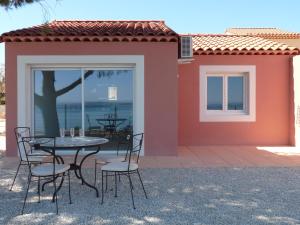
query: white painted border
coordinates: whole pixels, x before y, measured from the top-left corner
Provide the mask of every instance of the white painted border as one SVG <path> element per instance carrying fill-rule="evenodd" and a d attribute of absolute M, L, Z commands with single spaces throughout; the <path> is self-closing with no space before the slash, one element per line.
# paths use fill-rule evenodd
<path fill-rule="evenodd" d="M 142 55 L 64 55 L 23 55 L 19 55 L 17 58 L 17 122 L 18 126 L 31 126 L 32 124 L 31 118 L 32 102 L 31 92 L 32 88 L 31 75 L 31 68 L 38 67 L 88 67 L 94 67 L 92 68 L 101 67 L 101 68 L 122 67 L 127 66 L 133 68 L 133 73 L 134 77 L 133 82 L 134 92 L 133 99 L 134 103 L 133 116 L 134 119 L 133 124 L 133 129 L 135 133 L 144 132 L 144 56 Z M 144 145 L 142 148 L 141 155 L 144 155 Z"/>
<path fill-rule="evenodd" d="M 200 76 L 199 83 L 199 98 L 200 102 L 199 117 L 200 122 L 256 122 L 256 65 L 200 65 L 200 69 L 199 76 Z M 249 92 L 248 113 L 211 113 L 206 110 L 206 97 L 207 89 L 206 82 L 208 74 L 222 74 L 227 73 L 249 73 Z"/>
<path fill-rule="evenodd" d="M 300 56 L 294 56 L 293 59 L 293 82 L 294 102 L 294 122 L 295 136 L 293 137 L 294 139 L 295 145 L 296 147 L 300 147 L 300 89 L 299 85 L 300 81 Z"/>

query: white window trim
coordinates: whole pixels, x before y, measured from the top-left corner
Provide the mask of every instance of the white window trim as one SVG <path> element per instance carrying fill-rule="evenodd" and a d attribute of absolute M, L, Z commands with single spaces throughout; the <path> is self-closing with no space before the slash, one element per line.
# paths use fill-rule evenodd
<path fill-rule="evenodd" d="M 199 93 L 200 99 L 200 103 L 199 118 L 200 122 L 256 122 L 256 65 L 200 65 Z M 248 83 L 247 88 L 245 85 L 245 90 L 249 92 L 249 98 L 246 102 L 248 108 L 246 113 L 244 112 L 227 111 L 226 113 L 218 111 L 211 111 L 206 109 L 207 93 L 207 77 L 213 74 L 224 74 L 233 73 L 231 74 L 243 73 L 248 73 Z"/>
<path fill-rule="evenodd" d="M 17 126 L 27 126 L 32 127 L 33 122 L 32 119 L 32 106 L 33 102 L 32 95 L 32 77 L 31 72 L 32 68 L 40 67 L 59 68 L 59 67 L 66 68 L 87 67 L 100 68 L 122 67 L 120 68 L 129 67 L 133 68 L 133 73 L 134 77 L 133 82 L 133 100 L 134 104 L 133 115 L 134 119 L 133 124 L 133 129 L 134 133 L 144 132 L 144 55 L 80 55 L 76 56 L 72 55 L 50 55 L 52 56 L 44 55 L 19 55 L 17 58 Z M 141 155 L 144 155 L 144 146 L 142 146 Z"/>

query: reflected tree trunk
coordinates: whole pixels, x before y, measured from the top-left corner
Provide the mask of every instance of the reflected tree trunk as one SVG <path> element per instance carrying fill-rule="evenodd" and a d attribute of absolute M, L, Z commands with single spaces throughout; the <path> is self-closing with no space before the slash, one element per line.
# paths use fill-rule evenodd
<path fill-rule="evenodd" d="M 55 76 L 54 71 L 43 71 L 42 74 L 43 74 L 42 85 L 42 96 L 35 94 L 35 104 L 40 108 L 45 128 L 45 135 L 50 136 L 58 136 L 59 134 L 59 124 L 57 111 L 56 106 L 57 96 L 55 88 Z"/>

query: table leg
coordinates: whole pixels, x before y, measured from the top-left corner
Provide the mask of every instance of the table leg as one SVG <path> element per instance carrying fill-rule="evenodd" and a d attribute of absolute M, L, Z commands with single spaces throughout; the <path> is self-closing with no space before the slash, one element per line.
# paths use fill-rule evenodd
<path fill-rule="evenodd" d="M 79 170 L 79 166 L 77 166 L 77 160 L 79 153 L 81 150 L 81 148 L 80 148 L 76 150 L 76 152 L 73 165 L 74 169 L 74 172 L 77 178 L 80 179 L 81 179 L 81 177 L 80 172 L 78 175 L 77 170 Z"/>
<path fill-rule="evenodd" d="M 98 147 L 97 151 L 90 153 L 84 156 L 80 163 L 79 168 L 79 174 L 83 183 L 84 184 L 93 189 L 96 191 L 96 197 L 99 197 L 99 193 L 97 188 L 95 187 L 97 186 L 94 186 L 86 182 L 86 181 L 82 175 L 82 166 L 85 160 L 89 157 L 96 154 L 100 151 L 100 147 Z"/>

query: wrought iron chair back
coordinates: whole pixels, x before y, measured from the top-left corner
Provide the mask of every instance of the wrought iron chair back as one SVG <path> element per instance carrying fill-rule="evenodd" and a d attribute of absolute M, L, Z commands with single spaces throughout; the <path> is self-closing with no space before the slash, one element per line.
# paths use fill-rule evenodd
<path fill-rule="evenodd" d="M 28 148 L 27 144 L 25 149 L 25 146 L 23 142 L 23 138 L 26 137 L 30 137 L 30 128 L 28 127 L 16 127 L 15 129 L 14 127 L 14 132 L 16 140 L 18 151 L 19 156 L 22 161 L 28 161 L 27 154 L 32 152 L 32 148 Z"/>
<path fill-rule="evenodd" d="M 144 133 L 140 133 L 132 135 L 129 141 L 129 145 L 128 153 L 129 151 L 128 160 L 128 171 L 130 171 L 130 167 L 131 163 L 136 163 L 137 165 L 140 157 L 140 153 L 142 148 L 143 142 Z"/>
<path fill-rule="evenodd" d="M 49 153 L 48 157 L 52 157 L 52 161 L 49 161 L 48 163 L 52 162 L 54 165 L 54 172 L 55 170 L 55 164 L 60 161 L 56 158 L 60 156 L 56 156 L 55 151 L 56 142 L 55 137 L 33 137 L 30 136 L 26 137 L 22 137 L 21 141 L 18 141 L 18 146 L 19 144 L 20 148 L 24 149 L 25 159 L 24 161 L 27 161 L 28 165 L 30 164 L 29 155 L 32 151 L 33 148 L 39 148 L 40 150 L 40 146 L 41 144 L 45 144 L 47 143 L 49 147 L 42 149 L 46 152 Z"/>

